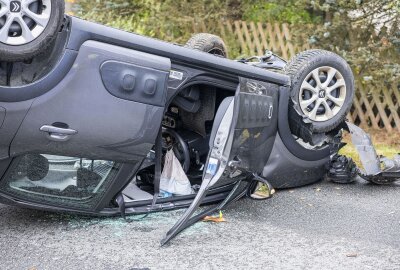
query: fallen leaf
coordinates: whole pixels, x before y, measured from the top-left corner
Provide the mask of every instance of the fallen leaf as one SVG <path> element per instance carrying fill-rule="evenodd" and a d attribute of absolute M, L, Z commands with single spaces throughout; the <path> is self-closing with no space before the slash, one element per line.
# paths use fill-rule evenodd
<path fill-rule="evenodd" d="M 211 222 L 218 223 L 225 222 L 227 221 L 223 218 L 212 216 L 208 216 L 204 217 L 203 221 L 206 222 Z"/>
<path fill-rule="evenodd" d="M 226 222 L 226 221 L 223 217 L 222 211 L 220 211 L 219 214 L 219 216 L 207 216 L 203 218 L 203 221 L 206 222 L 213 222 L 217 223 Z"/>

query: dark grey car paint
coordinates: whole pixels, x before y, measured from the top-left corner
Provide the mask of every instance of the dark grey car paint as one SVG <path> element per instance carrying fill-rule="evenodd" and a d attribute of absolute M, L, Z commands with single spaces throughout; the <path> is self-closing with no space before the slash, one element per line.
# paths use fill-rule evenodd
<path fill-rule="evenodd" d="M 3 120 L 3 124 L 0 130 L 0 160 L 9 158 L 9 149 L 10 145 L 22 122 L 33 101 L 32 99 L 27 101 L 19 102 L 0 102 L 0 106 L 5 109 L 5 117 Z M 0 170 L 0 174 L 2 173 Z"/>
<path fill-rule="evenodd" d="M 74 156 L 127 162 L 140 160 L 146 156 L 154 143 L 164 110 L 164 106 L 156 106 L 119 98 L 112 95 L 106 90 L 99 72 L 101 65 L 106 61 L 122 61 L 135 64 L 138 69 L 152 67 L 157 68 L 160 74 L 159 83 L 164 86 L 158 90 L 159 105 L 165 104 L 166 94 L 166 81 L 170 66 L 169 59 L 93 41 L 87 41 L 82 46 L 72 69 L 58 85 L 49 92 L 35 99 L 18 132 L 11 145 L 10 156 L 16 156 L 29 152 L 35 152 L 68 156 Z M 62 142 L 55 142 L 49 139 L 46 133 L 40 130 L 43 125 L 51 125 L 55 123 L 65 123 L 69 128 L 77 131 L 76 135 L 71 135 L 68 141 Z M 144 90 L 137 88 L 134 92 L 139 93 Z M 11 114 L 10 119 L 15 118 Z"/>
<path fill-rule="evenodd" d="M 71 22 L 72 26 L 70 39 L 67 45 L 67 49 L 74 50 L 78 50 L 83 43 L 88 40 L 95 40 L 124 47 L 165 57 L 170 58 L 173 63 L 179 63 L 186 66 L 207 70 L 212 74 L 227 77 L 234 77 L 238 80 L 238 76 L 246 77 L 258 80 L 274 83 L 281 85 L 289 85 L 290 81 L 289 77 L 285 75 L 247 65 L 199 51 L 194 50 L 159 40 L 120 30 L 72 17 Z"/>
<path fill-rule="evenodd" d="M 289 188 L 301 186 L 313 183 L 322 179 L 326 172 L 326 166 L 329 161 L 329 155 L 319 160 L 309 161 L 299 158 L 290 152 L 284 144 L 279 134 L 278 135 L 275 140 L 271 154 L 265 166 L 262 174 L 264 178 L 268 180 L 274 188 Z"/>
<path fill-rule="evenodd" d="M 6 109 L 4 107 L 0 107 L 0 129 L 1 129 L 6 116 Z"/>

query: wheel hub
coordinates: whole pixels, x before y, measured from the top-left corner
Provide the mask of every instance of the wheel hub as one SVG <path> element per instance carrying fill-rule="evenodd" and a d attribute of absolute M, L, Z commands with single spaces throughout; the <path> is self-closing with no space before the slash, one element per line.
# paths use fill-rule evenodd
<path fill-rule="evenodd" d="M 22 10 L 22 6 L 20 1 L 11 1 L 10 4 L 10 12 L 15 13 L 20 13 Z"/>
<path fill-rule="evenodd" d="M 326 95 L 326 90 L 324 89 L 322 90 L 320 90 L 319 93 L 319 98 L 322 99 L 320 98 L 325 99 Z"/>
<path fill-rule="evenodd" d="M 332 67 L 324 66 L 325 67 L 320 67 L 310 72 L 304 80 L 301 86 L 299 94 L 299 104 L 302 111 L 310 120 L 318 122 L 328 121 L 338 114 L 344 104 L 346 96 L 346 85 L 343 76 L 339 71 Z"/>
<path fill-rule="evenodd" d="M 21 1 L 0 0 L 0 42 L 9 45 L 23 45 L 31 42 L 36 39 L 39 35 L 43 33 L 49 22 L 51 13 L 51 0 L 19 0 Z"/>

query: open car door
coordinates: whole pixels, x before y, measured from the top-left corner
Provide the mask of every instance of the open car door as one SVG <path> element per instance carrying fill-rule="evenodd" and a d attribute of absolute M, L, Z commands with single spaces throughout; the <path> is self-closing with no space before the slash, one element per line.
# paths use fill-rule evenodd
<path fill-rule="evenodd" d="M 221 104 L 216 115 L 210 139 L 210 149 L 200 190 L 191 205 L 180 219 L 168 232 L 160 245 L 165 244 L 186 228 L 213 212 L 221 209 L 228 204 L 245 195 L 248 186 L 247 181 L 252 180 L 260 174 L 268 159 L 272 149 L 277 131 L 278 105 L 278 94 L 279 86 L 264 82 L 241 78 L 235 97 L 228 97 Z M 192 217 L 206 196 L 209 189 L 218 183 L 219 184 L 236 182 L 235 187 L 222 203 Z"/>

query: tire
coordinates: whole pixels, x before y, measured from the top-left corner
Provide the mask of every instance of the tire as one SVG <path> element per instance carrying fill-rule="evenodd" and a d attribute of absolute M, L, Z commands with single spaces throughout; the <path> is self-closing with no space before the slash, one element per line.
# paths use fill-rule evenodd
<path fill-rule="evenodd" d="M 206 33 L 200 33 L 193 36 L 192 36 L 186 44 L 185 47 L 217 55 L 227 58 L 228 56 L 227 49 L 223 40 L 219 37 L 218 36 Z"/>
<path fill-rule="evenodd" d="M 7 36 L 2 39 L 0 35 L 0 61 L 13 62 L 28 60 L 44 52 L 53 44 L 64 18 L 65 5 L 64 0 L 38 0 L 33 3 L 34 7 L 30 4 L 28 12 L 26 6 L 21 5 L 20 12 L 15 12 L 17 16 L 24 16 L 24 25 L 18 18 L 12 19 L 9 14 L 15 13 L 11 12 L 0 19 L 0 32 L 5 27 L 9 28 Z M 29 31 L 22 31 L 23 25 L 28 27 Z M 16 7 L 10 3 L 8 9 L 11 10 Z M 11 25 L 7 27 L 8 20 L 13 21 Z M 42 17 L 41 24 L 35 22 L 39 20 L 40 16 Z M 49 11 L 47 11 L 49 4 L 51 6 Z M 25 35 L 22 33 L 30 33 L 29 35 Z M 11 34 L 15 34 L 15 36 L 10 36 Z M 39 16 L 34 16 L 39 14 Z"/>
<path fill-rule="evenodd" d="M 291 127 L 292 131 L 298 131 L 307 129 L 309 134 L 324 133 L 331 131 L 340 126 L 343 122 L 352 105 L 354 96 L 354 77 L 351 69 L 345 60 L 334 53 L 322 50 L 309 50 L 299 54 L 292 58 L 285 68 L 285 72 L 291 79 L 291 103 L 289 115 L 291 116 Z M 300 134 L 294 134 L 299 136 Z"/>

